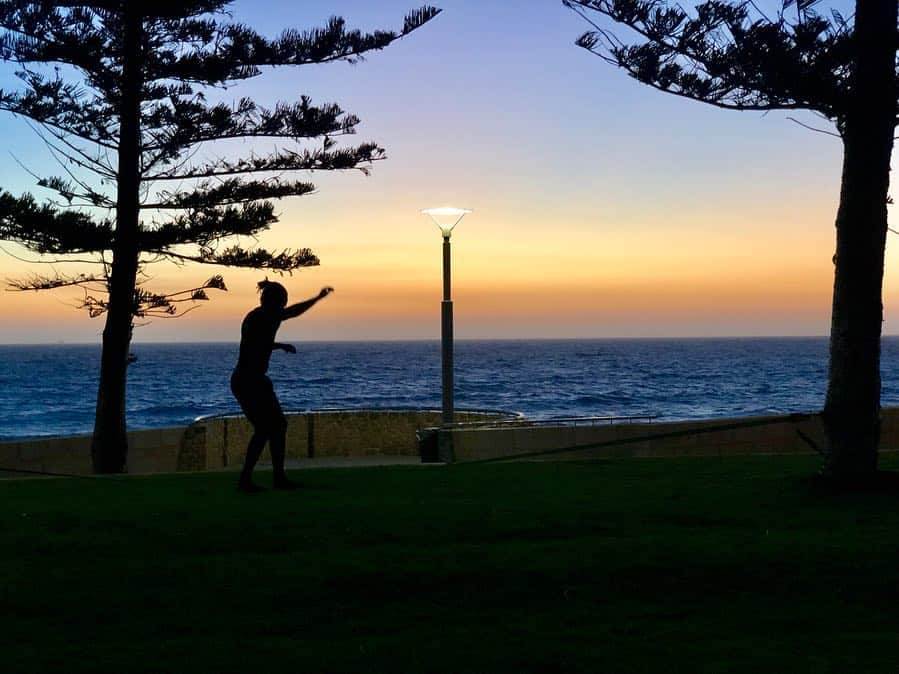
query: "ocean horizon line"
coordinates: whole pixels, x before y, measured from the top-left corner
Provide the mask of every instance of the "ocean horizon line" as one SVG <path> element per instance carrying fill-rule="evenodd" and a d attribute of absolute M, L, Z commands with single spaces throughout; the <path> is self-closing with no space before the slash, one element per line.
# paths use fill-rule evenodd
<path fill-rule="evenodd" d="M 829 335 L 719 335 L 697 336 L 636 336 L 582 337 L 456 337 L 454 343 L 490 343 L 555 342 L 610 342 L 633 341 L 734 341 L 761 340 L 794 340 L 829 339 Z M 440 337 L 427 338 L 329 339 L 312 339 L 296 338 L 287 340 L 310 344 L 367 344 L 440 343 Z M 220 345 L 240 344 L 238 339 L 230 340 L 132 341 L 131 346 L 155 346 Z M 76 346 L 100 346 L 102 342 L 99 338 L 97 341 L 15 342 L 0 342 L 0 347 Z M 899 334 L 885 334 L 880 337 L 885 339 L 898 338 Z"/>

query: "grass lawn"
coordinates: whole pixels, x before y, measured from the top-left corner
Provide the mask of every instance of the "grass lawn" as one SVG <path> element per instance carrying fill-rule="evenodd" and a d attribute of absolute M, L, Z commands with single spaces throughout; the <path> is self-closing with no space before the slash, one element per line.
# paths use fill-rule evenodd
<path fill-rule="evenodd" d="M 517 672 L 895 672 L 899 666 L 899 496 L 887 494 L 825 496 L 800 480 L 817 469 L 814 459 L 762 457 L 324 470 L 295 473 L 307 487 L 298 493 L 237 494 L 232 473 L 100 478 L 0 481 L 0 663 L 3 672 Z"/>

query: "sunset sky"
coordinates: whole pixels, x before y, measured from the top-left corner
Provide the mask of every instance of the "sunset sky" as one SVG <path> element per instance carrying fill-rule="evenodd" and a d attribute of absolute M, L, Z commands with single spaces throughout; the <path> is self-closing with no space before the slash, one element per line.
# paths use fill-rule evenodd
<path fill-rule="evenodd" d="M 289 339 L 435 339 L 439 337 L 440 234 L 419 209 L 450 204 L 475 209 L 454 232 L 454 292 L 457 338 L 622 337 L 761 335 L 825 335 L 829 329 L 835 212 L 842 150 L 838 139 L 806 130 L 779 113 L 734 113 L 667 96 L 642 85 L 572 44 L 587 26 L 556 0 L 442 0 L 442 15 L 405 39 L 355 65 L 341 63 L 269 72 L 224 94 L 231 100 L 248 94 L 263 104 L 307 94 L 320 103 L 333 101 L 362 118 L 357 141 L 376 140 L 389 152 L 368 177 L 355 173 L 314 175 L 318 193 L 280 203 L 281 220 L 260 241 L 267 247 L 311 247 L 323 264 L 285 279 L 293 300 L 303 299 L 332 284 L 337 292 L 301 319 L 283 326 L 280 336 Z M 0 343 L 98 341 L 103 323 L 69 307 L 80 293 L 65 289 L 49 293 L 0 292 Z M 337 1 L 238 0 L 233 16 L 271 35 L 288 26 L 310 28 L 336 13 L 361 28 L 399 27 L 411 0 Z M 135 341 L 237 341 L 241 317 L 257 302 L 253 286 L 261 273 L 224 269 L 229 290 L 180 320 L 158 320 L 135 331 Z M 3 115 L 0 126 L 9 154 L 0 168 L 0 185 L 16 193 L 36 189 L 24 166 L 39 173 L 53 173 L 53 163 L 25 123 Z M 898 236 L 889 235 L 885 289 L 886 334 L 899 331 L 893 308 L 899 304 Z M 152 266 L 154 289 L 175 290 L 203 280 L 217 268 Z M 19 277 L 36 269 L 0 252 L 3 277 Z M 22 249 L 2 244 L 11 254 L 24 255 Z M 246 151 L 267 146 L 246 142 Z M 806 114 L 803 121 L 826 125 Z"/>

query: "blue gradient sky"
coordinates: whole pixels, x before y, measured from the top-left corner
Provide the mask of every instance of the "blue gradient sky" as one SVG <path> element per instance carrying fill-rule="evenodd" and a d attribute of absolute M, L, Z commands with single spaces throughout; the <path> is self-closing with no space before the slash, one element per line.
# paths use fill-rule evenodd
<path fill-rule="evenodd" d="M 286 339 L 431 339 L 439 336 L 440 238 L 418 210 L 431 205 L 460 205 L 475 209 L 453 235 L 457 337 L 586 337 L 827 334 L 829 324 L 834 218 L 839 185 L 840 142 L 789 122 L 785 113 L 730 113 L 655 92 L 572 44 L 587 26 L 557 1 L 445 0 L 442 15 L 406 39 L 354 66 L 342 63 L 272 72 L 223 94 L 227 100 L 249 94 L 262 102 L 308 94 L 317 102 L 335 101 L 362 118 L 358 140 L 376 140 L 387 148 L 389 159 L 376 165 L 372 175 L 316 175 L 318 193 L 281 204 L 282 220 L 261 241 L 270 246 L 310 246 L 321 256 L 322 266 L 288 278 L 288 288 L 297 300 L 330 283 L 338 292 L 300 321 L 281 330 Z M 238 0 L 233 16 L 269 34 L 289 26 L 310 27 L 337 13 L 359 28 L 398 27 L 411 2 Z M 1 293 L 0 312 L 22 318 L 0 326 L 0 342 L 95 341 L 103 325 L 65 306 L 74 299 L 71 290 L 52 295 Z M 138 341 L 236 339 L 240 318 L 254 303 L 255 272 L 225 272 L 231 291 L 179 321 L 158 321 L 136 332 Z M 23 123 L 2 115 L 0 131 L 13 155 L 38 172 L 53 164 Z M 155 288 L 174 289 L 209 275 L 210 268 L 155 267 Z M 12 160 L 0 165 L 0 184 L 14 192 L 32 188 L 28 174 Z M 890 239 L 887 258 L 886 331 L 895 333 L 890 310 L 899 296 Z M 1 264 L 7 275 L 19 275 L 28 268 L 7 256 Z M 263 151 L 265 144 L 245 143 L 241 149 Z"/>

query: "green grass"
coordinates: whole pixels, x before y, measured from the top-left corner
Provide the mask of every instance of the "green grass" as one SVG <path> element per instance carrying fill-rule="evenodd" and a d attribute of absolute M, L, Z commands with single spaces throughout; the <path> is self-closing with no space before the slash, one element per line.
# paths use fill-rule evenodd
<path fill-rule="evenodd" d="M 0 482 L 0 614 L 3 672 L 658 672 L 895 672 L 899 632 L 899 496 L 887 494 L 825 496 L 801 481 L 817 468 L 813 458 L 753 458 L 662 460 L 306 471 L 302 493 L 236 494 L 231 473 Z"/>

